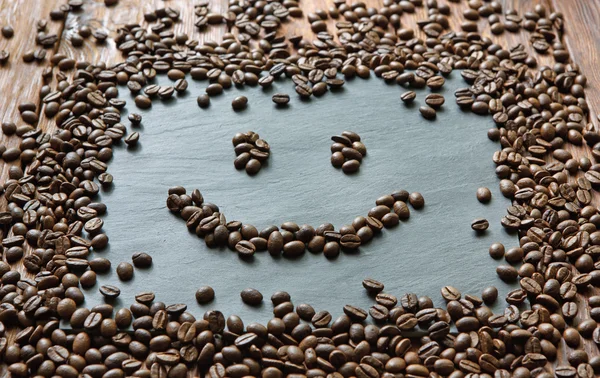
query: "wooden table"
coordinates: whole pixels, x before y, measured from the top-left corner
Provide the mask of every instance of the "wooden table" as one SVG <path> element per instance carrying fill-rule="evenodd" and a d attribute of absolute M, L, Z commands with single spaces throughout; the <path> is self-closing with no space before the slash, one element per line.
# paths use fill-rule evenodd
<path fill-rule="evenodd" d="M 84 0 L 82 11 L 70 13 L 63 21 L 50 21 L 49 12 L 68 2 L 64 0 L 0 0 L 0 27 L 9 24 L 16 30 L 12 39 L 0 38 L 0 50 L 5 49 L 11 52 L 11 62 L 0 68 L 0 86 L 2 97 L 0 104 L 0 122 L 11 121 L 22 125 L 17 107 L 21 102 L 34 101 L 41 105 L 38 93 L 44 84 L 41 74 L 53 54 L 64 54 L 77 60 L 95 63 L 104 62 L 108 65 L 124 60 L 111 39 L 101 46 L 89 37 L 81 48 L 74 48 L 69 40 L 71 36 L 81 25 L 88 25 L 93 28 L 103 28 L 113 36 L 118 28 L 127 24 L 137 23 L 144 24 L 143 14 L 156 8 L 168 6 L 178 8 L 181 12 L 181 20 L 175 26 L 175 32 L 185 32 L 192 38 L 200 40 L 218 40 L 228 30 L 225 25 L 210 28 L 208 32 L 200 32 L 194 25 L 195 17 L 192 6 L 200 0 L 120 0 L 117 6 L 106 7 L 103 0 Z M 562 12 L 564 16 L 565 31 L 561 37 L 573 60 L 587 76 L 588 82 L 586 90 L 591 122 L 598 128 L 597 116 L 600 112 L 600 70 L 596 67 L 600 49 L 600 0 L 501 0 L 505 10 L 514 9 L 521 15 L 538 4 L 545 6 L 549 15 L 552 11 Z M 48 20 L 47 33 L 57 33 L 60 38 L 54 49 L 49 51 L 46 60 L 42 63 L 23 64 L 20 59 L 24 52 L 37 48 L 35 44 L 35 23 L 42 19 Z M 479 19 L 479 30 L 507 49 L 521 42 L 538 60 L 539 65 L 553 65 L 551 55 L 539 55 L 534 52 L 528 40 L 529 33 L 522 30 L 517 33 L 505 33 L 499 36 L 491 35 L 487 19 Z M 305 37 L 313 39 L 309 24 L 304 17 L 288 24 L 282 29 L 288 36 L 301 34 Z M 449 18 L 454 30 L 460 30 L 459 25 L 463 20 L 462 12 L 467 6 L 465 0 L 460 3 L 449 2 L 452 14 Z M 334 4 L 332 0 L 302 0 L 301 6 L 305 14 L 320 9 L 327 9 Z M 402 14 L 402 27 L 410 27 L 417 30 L 416 20 L 426 18 L 427 11 L 425 7 L 420 7 L 415 14 Z M 45 117 L 38 107 L 40 118 L 39 126 L 46 132 L 53 132 L 56 128 L 55 123 Z M 580 296 L 579 301 L 580 310 L 575 323 L 590 316 L 586 299 Z M 590 156 L 589 146 L 575 147 L 570 144 L 569 149 L 575 157 Z M 212 12 L 226 12 L 227 0 L 212 0 L 210 6 Z M 8 164 L 0 160 L 2 183 L 7 179 L 10 166 L 20 164 L 19 160 Z M 0 135 L 1 142 L 8 147 L 20 144 L 19 137 Z M 585 349 L 591 355 L 598 355 L 598 347 L 590 340 L 585 340 Z M 566 363 L 566 354 L 569 348 L 562 344 L 556 364 Z M 362 0 L 368 6 L 382 7 L 382 0 Z M 25 276 L 31 277 L 19 262 L 18 267 Z M 0 204 L 2 210 L 6 209 L 6 200 L 2 197 Z M 333 20 L 328 20 L 329 29 L 334 31 Z M 13 332 L 9 337 L 9 343 L 15 337 Z M 600 205 L 596 195 L 594 205 Z M 444 4 L 448 0 L 437 0 Z M 594 294 L 600 294 L 596 288 Z"/>

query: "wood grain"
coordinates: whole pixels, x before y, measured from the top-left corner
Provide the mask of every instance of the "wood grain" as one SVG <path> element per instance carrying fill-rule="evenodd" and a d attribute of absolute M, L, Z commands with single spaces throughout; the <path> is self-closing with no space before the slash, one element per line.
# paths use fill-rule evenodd
<path fill-rule="evenodd" d="M 0 83 L 4 101 L 0 101 L 0 121 L 11 121 L 22 125 L 17 107 L 20 102 L 35 100 L 39 102 L 38 93 L 43 84 L 41 73 L 55 51 L 78 60 L 94 63 L 104 62 L 109 66 L 124 59 L 111 39 L 99 46 L 92 37 L 86 40 L 83 47 L 74 48 L 69 39 L 80 26 L 87 25 L 93 28 L 103 28 L 114 36 L 118 27 L 134 23 L 144 24 L 143 14 L 158 7 L 169 6 L 177 8 L 181 11 L 181 19 L 175 26 L 175 33 L 185 32 L 192 38 L 218 41 L 228 30 L 227 26 L 211 27 L 208 32 L 199 31 L 194 25 L 195 19 L 193 8 L 197 1 L 185 0 L 121 0 L 117 6 L 107 8 L 102 0 L 85 0 L 81 11 L 69 13 L 65 23 L 52 21 L 48 17 L 49 12 L 65 1 L 59 0 L 0 0 L 0 26 L 10 24 L 16 29 L 13 39 L 0 38 L 0 48 L 11 51 L 11 62 L 0 69 Z M 592 122 L 598 127 L 596 115 L 600 113 L 600 70 L 597 66 L 600 43 L 596 34 L 600 19 L 600 9 L 596 1 L 584 0 L 503 0 L 503 10 L 514 9 L 522 15 L 538 4 L 545 5 L 549 15 L 552 10 L 563 12 L 566 30 L 563 39 L 573 59 L 588 77 L 586 92 Z M 20 59 L 24 52 L 35 48 L 35 21 L 48 18 L 48 31 L 63 35 L 55 50 L 50 50 L 44 64 L 23 64 Z M 505 32 L 498 36 L 490 34 L 488 21 L 482 18 L 478 22 L 480 32 L 508 49 L 519 43 L 523 44 L 528 52 L 537 58 L 539 65 L 552 65 L 553 61 L 550 54 L 540 55 L 533 51 L 529 42 L 529 32 L 522 30 L 516 33 Z M 284 24 L 282 31 L 286 36 L 301 35 L 308 39 L 314 38 L 310 25 L 304 17 Z M 467 6 L 466 2 L 456 3 L 437 0 L 441 3 L 449 4 L 452 16 L 448 18 L 454 30 L 458 30 L 463 19 L 462 12 Z M 301 5 L 305 15 L 318 9 L 327 9 L 334 3 L 330 0 L 302 0 Z M 417 29 L 415 21 L 426 18 L 427 10 L 423 6 L 414 14 L 403 13 L 402 26 Z M 579 313 L 574 325 L 590 316 L 585 296 L 579 296 Z M 590 149 L 586 146 L 578 147 L 570 146 L 569 150 L 575 157 L 590 156 Z M 216 0 L 211 2 L 211 11 L 221 13 L 227 9 L 227 0 Z M 8 146 L 17 146 L 20 141 L 19 137 L 0 135 L 0 142 Z M 3 182 L 8 178 L 8 169 L 11 165 L 20 165 L 19 161 L 9 164 L 0 160 L 0 172 Z M 40 126 L 43 130 L 51 132 L 55 129 L 54 122 L 40 115 Z M 566 364 L 566 354 L 571 350 L 563 345 L 560 349 L 559 357 L 555 365 Z M 585 348 L 589 355 L 598 355 L 598 348 L 592 341 L 584 341 Z M 364 0 L 366 6 L 382 7 L 382 0 Z M 329 31 L 334 31 L 335 20 L 328 19 Z M 593 204 L 597 207 L 600 203 L 596 195 Z M 591 290 L 587 295 L 598 294 L 599 290 Z M 5 208 L 6 202 L 3 198 L 0 207 Z M 425 38 L 423 34 L 418 32 L 419 37 Z"/>
<path fill-rule="evenodd" d="M 574 0 L 569 1 L 551 0 L 551 6 L 554 11 L 561 12 L 564 16 L 565 31 L 562 40 L 570 53 L 572 61 L 579 65 L 583 73 L 587 76 L 586 97 L 589 107 L 590 120 L 598 131 L 598 121 L 597 116 L 600 111 L 600 71 L 596 63 L 600 46 L 597 37 L 594 33 L 600 20 L 600 10 L 596 1 Z M 593 288 L 584 296 L 578 295 L 578 305 L 579 311 L 574 323 L 576 325 L 583 320 L 589 318 L 589 306 L 585 297 L 600 294 L 599 288 Z M 575 158 L 586 157 L 593 161 L 589 146 L 585 145 L 578 147 L 570 145 L 569 150 Z M 590 356 L 600 354 L 598 346 L 590 340 L 583 340 L 584 348 Z M 600 206 L 600 201 L 598 195 L 593 197 L 592 204 L 596 207 Z"/>
<path fill-rule="evenodd" d="M 48 15 L 50 11 L 58 7 L 62 0 L 46 0 L 34 6 L 35 0 L 0 0 L 0 26 L 11 25 L 14 30 L 14 35 L 10 40 L 0 36 L 0 50 L 10 51 L 10 58 L 8 63 L 0 68 L 0 87 L 2 91 L 2 101 L 0 101 L 0 122 L 13 122 L 18 126 L 24 124 L 20 117 L 18 106 L 21 102 L 32 101 L 39 104 L 39 92 L 44 83 L 41 75 L 55 49 L 48 50 L 45 62 L 41 63 L 23 63 L 22 57 L 25 52 L 39 48 L 36 44 L 36 32 L 35 25 L 38 20 L 48 19 L 47 33 L 55 33 L 61 35 L 63 23 L 59 21 L 51 21 Z M 1 134 L 0 143 L 8 147 L 14 147 L 19 145 L 21 139 L 15 135 L 9 136 Z M 3 183 L 8 176 L 8 170 L 10 166 L 20 166 L 20 160 L 8 163 L 0 158 L 0 170 Z M 2 196 L 0 207 L 6 206 L 6 201 Z M 58 49 L 58 41 L 56 45 Z"/>
<path fill-rule="evenodd" d="M 38 20 L 46 19 L 48 21 L 46 33 L 55 33 L 60 37 L 64 23 L 60 21 L 52 21 L 49 17 L 49 12 L 65 2 L 61 0 L 47 0 L 33 6 L 34 0 L 0 0 L 0 26 L 11 25 L 14 30 L 14 36 L 9 39 L 0 37 L 0 50 L 6 50 L 10 52 L 9 62 L 4 66 L 0 66 L 0 87 L 2 91 L 2 101 L 0 101 L 0 122 L 14 122 L 17 126 L 25 124 L 20 117 L 18 107 L 20 103 L 30 101 L 37 104 L 37 110 L 39 115 L 41 101 L 39 93 L 44 83 L 42 72 L 49 63 L 50 59 L 58 48 L 59 42 L 56 43 L 54 48 L 48 49 L 45 61 L 40 63 L 24 63 L 22 57 L 25 52 L 39 48 L 35 41 L 37 31 L 35 27 Z M 18 160 L 8 163 L 0 158 L 0 174 L 2 183 L 7 181 L 10 167 L 14 166 L 21 167 L 21 162 Z M 0 142 L 7 147 L 18 147 L 22 139 L 15 135 L 8 136 L 1 133 Z M 20 271 L 23 277 L 31 278 L 34 276 L 25 270 L 22 260 L 11 265 Z M 3 195 L 0 200 L 0 211 L 6 211 L 7 201 Z M 13 343 L 16 332 L 11 331 L 7 335 L 8 342 Z M 24 248 L 25 255 L 31 253 L 31 247 L 27 244 Z M 3 376 L 3 364 L 0 368 L 0 376 Z M 1 230 L 0 235 L 4 236 L 5 231 Z"/>

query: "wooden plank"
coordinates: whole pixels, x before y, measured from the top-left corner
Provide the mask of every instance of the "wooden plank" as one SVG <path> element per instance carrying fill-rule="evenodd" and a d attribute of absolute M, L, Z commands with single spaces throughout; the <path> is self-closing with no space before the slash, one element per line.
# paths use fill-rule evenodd
<path fill-rule="evenodd" d="M 24 63 L 22 57 L 26 52 L 40 48 L 36 43 L 36 37 L 37 31 L 35 27 L 38 20 L 46 19 L 48 21 L 46 34 L 54 33 L 60 36 L 63 25 L 63 21 L 52 21 L 49 17 L 50 11 L 57 8 L 64 0 L 49 0 L 41 2 L 35 6 L 31 6 L 31 1 L 25 0 L 0 0 L 0 26 L 11 25 L 14 30 L 14 35 L 10 40 L 0 36 L 0 50 L 7 50 L 10 54 L 10 59 L 4 66 L 0 66 L 0 85 L 3 101 L 0 101 L 0 122 L 14 122 L 17 126 L 25 124 L 20 117 L 18 106 L 21 102 L 32 101 L 37 102 L 39 111 L 39 92 L 44 83 L 41 75 L 55 49 L 47 50 L 46 60 L 42 63 Z M 0 143 L 8 148 L 19 146 L 20 138 L 14 135 L 10 136 L 1 134 Z M 4 182 L 8 176 L 8 169 L 12 166 L 20 166 L 20 160 L 8 163 L 0 159 L 0 174 Z M 0 207 L 6 206 L 6 201 L 2 198 Z"/>
<path fill-rule="evenodd" d="M 600 114 L 600 71 L 597 64 L 599 58 L 600 48 L 600 42 L 597 35 L 598 25 L 600 21 L 600 9 L 597 2 L 584 0 L 552 0 L 553 5 L 557 11 L 564 15 L 564 22 L 566 29 L 563 38 L 565 44 L 569 50 L 572 60 L 580 66 L 581 70 L 587 77 L 586 98 L 590 108 L 591 119 L 598 129 L 597 115 Z"/>
<path fill-rule="evenodd" d="M 14 122 L 17 126 L 23 125 L 18 108 L 20 103 L 31 101 L 37 104 L 37 111 L 39 116 L 41 106 L 40 91 L 44 83 L 42 72 L 47 67 L 59 44 L 60 40 L 55 44 L 54 48 L 47 49 L 46 60 L 40 63 L 24 63 L 22 57 L 26 52 L 40 48 L 36 43 L 36 37 L 37 31 L 35 26 L 38 20 L 47 20 L 46 34 L 56 34 L 60 37 L 64 25 L 64 21 L 52 21 L 49 17 L 49 13 L 65 1 L 59 0 L 46 0 L 34 6 L 27 0 L 0 0 L 0 26 L 11 25 L 14 30 L 14 36 L 9 39 L 0 37 L 0 50 L 10 51 L 10 58 L 6 65 L 0 67 L 0 88 L 2 88 L 3 101 L 0 101 L 0 122 Z M 9 167 L 21 167 L 21 161 L 6 162 L 0 158 L 0 182 L 4 183 L 9 177 Z M 8 148 L 20 146 L 21 138 L 15 135 L 9 136 L 0 133 L 0 143 Z M 33 274 L 27 273 L 21 260 L 11 265 L 20 271 L 23 277 L 32 278 Z M 16 330 L 12 330 L 7 333 L 8 342 L 12 343 L 16 334 Z M 0 201 L 0 210 L 5 212 L 7 203 L 3 195 Z M 5 365 L 0 363 L 0 376 L 6 376 Z M 27 244 L 24 249 L 25 255 L 31 253 L 32 249 Z M 4 231 L 0 231 L 0 235 L 4 236 Z M 4 255 L 2 260 L 6 261 Z"/>
<path fill-rule="evenodd" d="M 85 0 L 80 11 L 70 13 L 67 18 L 58 52 L 79 61 L 86 61 L 92 63 L 102 62 L 111 65 L 124 59 L 115 44 L 114 39 L 119 28 L 129 24 L 142 23 L 144 13 L 154 10 L 157 6 L 152 1 L 120 0 L 116 6 L 107 7 L 102 0 Z M 103 43 L 97 43 L 93 37 L 85 39 L 83 45 L 79 47 L 74 47 L 71 42 L 71 37 L 83 26 L 87 26 L 94 30 L 100 29 L 109 32 L 109 38 Z"/>
<path fill-rule="evenodd" d="M 598 57 L 600 45 L 594 31 L 595 22 L 600 22 L 600 9 L 598 9 L 597 3 L 583 0 L 551 0 L 552 6 L 554 11 L 563 13 L 565 29 L 561 39 L 570 53 L 572 61 L 578 64 L 582 73 L 587 76 L 587 85 L 585 89 L 586 97 L 589 107 L 590 120 L 598 131 L 598 121 L 597 116 L 600 112 L 600 71 L 595 63 Z M 574 323 L 578 324 L 583 320 L 590 318 L 590 309 L 586 297 L 600 294 L 600 289 L 594 288 L 585 296 L 578 296 L 578 303 L 579 311 Z M 593 160 L 589 146 L 585 145 L 580 147 L 570 146 L 569 150 L 575 158 L 587 157 Z M 584 348 L 589 356 L 597 356 L 600 352 L 598 346 L 590 340 L 583 340 Z M 596 194 L 593 198 L 592 204 L 597 207 L 600 205 L 600 197 Z"/>

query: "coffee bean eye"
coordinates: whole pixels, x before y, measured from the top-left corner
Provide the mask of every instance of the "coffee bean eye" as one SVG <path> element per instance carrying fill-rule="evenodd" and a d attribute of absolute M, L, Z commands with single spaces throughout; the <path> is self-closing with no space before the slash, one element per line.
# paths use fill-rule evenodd
<path fill-rule="evenodd" d="M 237 157 L 234 161 L 235 168 L 239 170 L 244 169 L 250 175 L 254 175 L 259 172 L 263 165 L 267 164 L 267 162 L 270 156 L 270 145 L 256 133 L 252 131 L 244 133 L 236 133 L 232 140 Z"/>

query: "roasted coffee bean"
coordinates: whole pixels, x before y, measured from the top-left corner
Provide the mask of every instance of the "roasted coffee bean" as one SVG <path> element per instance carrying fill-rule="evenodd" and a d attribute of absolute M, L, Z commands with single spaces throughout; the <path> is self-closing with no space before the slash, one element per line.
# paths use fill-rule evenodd
<path fill-rule="evenodd" d="M 416 209 L 420 209 L 424 207 L 425 203 L 423 196 L 419 193 L 418 192 L 414 192 L 410 194 L 408 199 L 410 204 Z"/>
<path fill-rule="evenodd" d="M 496 271 L 499 277 L 503 280 L 508 282 L 516 280 L 518 276 L 518 272 L 517 271 L 514 267 L 506 265 L 501 265 L 497 267 Z"/>
<path fill-rule="evenodd" d="M 210 104 L 210 96 L 207 94 L 202 94 L 197 97 L 197 103 L 199 107 L 203 108 L 207 108 Z"/>
<path fill-rule="evenodd" d="M 487 304 L 492 304 L 496 301 L 498 294 L 498 289 L 492 286 L 484 289 L 482 293 L 482 297 L 483 301 Z"/>
<path fill-rule="evenodd" d="M 368 278 L 363 280 L 362 284 L 365 289 L 371 294 L 376 295 L 382 291 L 383 291 L 384 287 L 384 285 L 380 282 L 371 278 Z"/>
<path fill-rule="evenodd" d="M 347 174 L 351 174 L 355 173 L 359 170 L 360 164 L 361 163 L 357 160 L 348 160 L 342 164 L 342 168 L 343 172 Z"/>
<path fill-rule="evenodd" d="M 471 228 L 476 231 L 479 232 L 481 232 L 487 230 L 489 226 L 489 222 L 486 219 L 480 218 L 476 219 L 471 223 Z"/>
<path fill-rule="evenodd" d="M 413 91 L 409 91 L 404 93 L 401 95 L 401 100 L 405 103 L 411 103 L 415 100 L 416 96 L 416 93 Z"/>
<path fill-rule="evenodd" d="M 240 110 L 246 108 L 248 101 L 247 97 L 243 96 L 238 96 L 237 98 L 236 96 L 232 102 L 232 108 L 235 110 Z"/>
<path fill-rule="evenodd" d="M 251 242 L 244 240 L 238 242 L 235 246 L 235 249 L 241 257 L 249 257 L 253 255 L 256 251 L 256 247 Z"/>
<path fill-rule="evenodd" d="M 250 159 L 246 164 L 245 168 L 246 172 L 250 175 L 253 175 L 259 172 L 262 166 L 259 160 L 255 159 Z"/>
<path fill-rule="evenodd" d="M 133 265 L 137 268 L 142 268 L 140 269 L 149 268 L 152 264 L 152 258 L 149 254 L 142 252 L 137 252 L 132 255 L 132 259 Z"/>
<path fill-rule="evenodd" d="M 419 106 L 419 111 L 423 117 L 423 118 L 431 120 L 436 118 L 436 113 L 435 109 L 429 106 L 421 106 L 420 108 Z"/>
<path fill-rule="evenodd" d="M 99 290 L 101 294 L 105 297 L 109 299 L 113 299 L 117 298 L 120 294 L 120 289 L 115 286 L 109 285 L 103 285 L 105 286 L 101 286 Z"/>
<path fill-rule="evenodd" d="M 195 295 L 196 299 L 199 304 L 205 304 L 210 302 L 214 299 L 215 295 L 215 293 L 212 287 L 208 286 L 202 286 L 197 290 Z"/>
<path fill-rule="evenodd" d="M 352 249 L 357 249 L 361 244 L 361 240 L 359 236 L 354 234 L 347 234 L 342 236 L 340 240 L 340 244 L 343 248 Z"/>
<path fill-rule="evenodd" d="M 272 101 L 277 105 L 281 105 L 279 106 L 285 105 L 289 103 L 290 99 L 289 95 L 281 93 L 277 93 L 272 96 Z"/>
<path fill-rule="evenodd" d="M 303 254 L 305 249 L 305 244 L 300 241 L 295 240 L 297 241 L 291 241 L 287 243 L 284 244 L 283 249 L 283 255 L 287 257 L 297 257 Z"/>
<path fill-rule="evenodd" d="M 128 281 L 132 279 L 134 274 L 134 270 L 132 265 L 131 264 L 126 262 L 122 262 L 117 266 L 116 271 L 118 276 L 120 280 L 124 281 Z"/>
<path fill-rule="evenodd" d="M 263 299 L 262 295 L 258 290 L 250 288 L 247 288 L 242 291 L 240 295 L 244 303 L 249 305 L 252 306 L 257 306 L 261 304 Z"/>
<path fill-rule="evenodd" d="M 445 100 L 443 96 L 439 94 L 433 93 L 431 93 L 425 97 L 425 103 L 429 106 L 433 108 L 438 108 L 442 106 L 444 104 Z"/>
<path fill-rule="evenodd" d="M 479 202 L 484 203 L 488 203 L 491 199 L 492 195 L 490 190 L 485 187 L 481 187 L 477 189 L 476 195 Z"/>
<path fill-rule="evenodd" d="M 307 321 L 311 321 L 314 315 L 315 315 L 315 311 L 312 306 L 311 306 L 307 304 L 301 304 L 296 307 L 296 312 L 301 319 Z"/>

